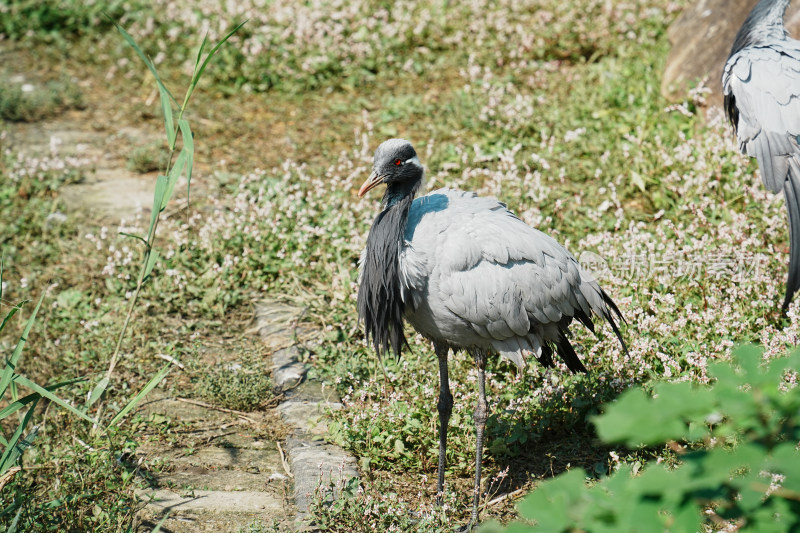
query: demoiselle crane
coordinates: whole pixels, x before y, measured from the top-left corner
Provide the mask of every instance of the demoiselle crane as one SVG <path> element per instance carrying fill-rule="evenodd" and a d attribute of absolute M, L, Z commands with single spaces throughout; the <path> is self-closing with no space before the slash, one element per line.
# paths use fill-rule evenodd
<path fill-rule="evenodd" d="M 545 367 L 554 367 L 553 353 L 559 356 L 571 372 L 587 372 L 569 341 L 569 326 L 575 317 L 594 333 L 593 313 L 607 320 L 624 348 L 625 344 L 613 316 L 622 318 L 618 307 L 568 252 L 552 238 L 522 222 L 500 202 L 468 192 L 443 188 L 414 200 L 425 172 L 412 145 L 404 139 L 389 139 L 380 145 L 375 153 L 372 173 L 360 188 L 359 197 L 381 184 L 386 184 L 381 209 L 370 230 L 360 264 L 360 284 L 358 294 L 359 319 L 364 323 L 366 334 L 379 356 L 392 349 L 398 356 L 406 343 L 403 330 L 404 318 L 423 336 L 432 342 L 439 363 L 440 389 L 437 407 L 440 421 L 437 502 L 443 496 L 447 433 L 453 402 L 449 386 L 448 351 L 466 350 L 474 359 L 478 372 L 478 399 L 474 414 L 476 433 L 475 485 L 470 530 L 478 516 L 484 431 L 488 414 L 485 387 L 485 368 L 488 354 L 497 352 L 522 368 L 529 352 Z"/>
<path fill-rule="evenodd" d="M 724 67 L 722 79 L 725 112 L 735 131 L 741 152 L 757 159 L 764 185 L 773 193 L 783 191 L 788 214 L 790 235 L 790 256 L 785 296 L 781 311 L 786 312 L 793 296 L 800 286 L 800 42 L 789 37 L 783 23 L 785 11 L 791 0 L 760 0 L 752 10 L 736 35 L 729 57 Z"/>

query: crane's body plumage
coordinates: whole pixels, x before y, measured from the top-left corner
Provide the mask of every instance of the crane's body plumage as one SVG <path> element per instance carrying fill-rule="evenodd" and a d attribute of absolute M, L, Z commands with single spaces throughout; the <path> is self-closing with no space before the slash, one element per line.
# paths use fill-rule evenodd
<path fill-rule="evenodd" d="M 728 59 L 724 67 L 722 79 L 725 112 L 734 127 L 741 152 L 757 159 L 765 186 L 774 193 L 784 192 L 789 220 L 791 249 L 787 290 L 783 305 L 784 312 L 800 285 L 800 42 L 789 37 L 783 23 L 784 12 L 790 0 L 761 0 L 754 8 L 737 34 Z"/>
<path fill-rule="evenodd" d="M 497 352 L 521 367 L 525 365 L 525 353 L 531 353 L 546 366 L 552 366 L 548 345 L 559 345 L 573 317 L 579 316 L 591 327 L 590 317 L 593 312 L 601 317 L 608 314 L 602 291 L 593 279 L 564 248 L 549 236 L 527 225 L 507 210 L 505 205 L 493 199 L 479 197 L 473 193 L 449 189 L 440 189 L 415 200 L 411 206 L 398 258 L 401 292 L 405 305 L 405 317 L 418 332 L 432 341 L 445 341 L 453 349 L 474 349 Z M 572 371 L 586 371 L 576 357 L 566 361 Z"/>
<path fill-rule="evenodd" d="M 625 350 L 625 346 L 613 317 L 622 318 L 618 308 L 594 280 L 563 247 L 552 238 L 522 222 L 499 201 L 456 190 L 443 188 L 414 200 L 425 172 L 410 142 L 393 138 L 381 144 L 375 152 L 373 171 L 359 191 L 359 197 L 378 185 L 386 184 L 381 210 L 372 224 L 360 262 L 358 309 L 367 336 L 380 356 L 392 349 L 398 357 L 405 343 L 402 324 L 407 320 L 418 332 L 431 341 L 439 361 L 440 389 L 439 399 L 440 439 L 437 489 L 440 499 L 444 486 L 447 428 L 453 404 L 447 366 L 449 351 L 467 350 L 474 358 L 478 371 L 478 400 L 474 413 L 476 432 L 476 467 L 471 526 L 477 518 L 480 490 L 483 438 L 488 412 L 485 390 L 486 355 L 496 352 L 523 367 L 529 352 L 545 367 L 554 366 L 553 353 L 558 354 L 572 372 L 587 371 L 569 341 L 569 325 L 576 318 L 593 332 L 592 315 L 607 319 Z"/>

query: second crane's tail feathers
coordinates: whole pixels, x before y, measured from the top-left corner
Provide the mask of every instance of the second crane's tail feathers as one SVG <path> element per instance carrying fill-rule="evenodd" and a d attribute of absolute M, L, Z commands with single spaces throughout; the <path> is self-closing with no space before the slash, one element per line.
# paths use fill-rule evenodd
<path fill-rule="evenodd" d="M 617 306 L 606 292 L 601 287 L 600 292 L 603 300 L 606 305 L 606 308 L 603 314 L 604 318 L 608 321 L 617 337 L 625 353 L 628 354 L 628 349 L 616 322 L 614 319 L 614 314 L 623 323 L 627 324 L 627 322 Z"/>
<path fill-rule="evenodd" d="M 788 176 L 784 184 L 784 193 L 789 222 L 790 238 L 790 257 L 786 287 L 786 293 L 781 311 L 786 312 L 796 291 L 800 288 L 800 161 L 795 158 L 790 160 Z"/>

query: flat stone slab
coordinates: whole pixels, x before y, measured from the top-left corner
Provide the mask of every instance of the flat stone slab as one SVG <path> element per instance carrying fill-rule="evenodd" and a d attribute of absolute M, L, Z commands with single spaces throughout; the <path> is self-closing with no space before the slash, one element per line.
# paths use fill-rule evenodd
<path fill-rule="evenodd" d="M 283 508 L 281 501 L 269 493 L 257 491 L 219 491 L 195 490 L 185 493 L 164 489 L 142 490 L 136 492 L 139 496 L 149 501 L 148 505 L 153 508 L 161 510 L 204 511 L 246 513 L 260 513 L 266 511 L 279 511 Z"/>
<path fill-rule="evenodd" d="M 91 210 L 96 214 L 117 220 L 124 218 L 130 221 L 139 209 L 148 216 L 152 208 L 155 183 L 155 176 L 146 176 L 136 175 L 121 169 L 97 170 L 98 178 L 84 183 L 65 185 L 59 192 L 70 209 L 78 209 Z"/>
<path fill-rule="evenodd" d="M 258 532 L 275 523 L 286 523 L 286 507 L 280 497 L 269 493 L 253 491 L 205 491 L 197 490 L 190 492 L 160 490 L 137 491 L 137 496 L 149 502 L 139 516 L 140 522 L 137 530 L 143 533 L 152 531 L 165 515 L 169 514 L 161 526 L 161 531 L 172 533 L 231 533 L 251 530 L 254 526 Z"/>
<path fill-rule="evenodd" d="M 319 488 L 326 489 L 333 488 L 333 496 L 338 498 L 338 490 L 344 482 L 352 478 L 358 478 L 359 474 L 355 458 L 338 446 L 320 441 L 315 441 L 298 438 L 289 438 L 286 444 L 287 452 L 295 481 L 294 493 L 295 503 L 301 515 L 306 513 L 314 493 Z"/>
<path fill-rule="evenodd" d="M 268 475 L 264 473 L 254 473 L 197 466 L 185 466 L 171 472 L 158 474 L 159 486 L 178 491 L 189 489 L 226 492 L 231 491 L 261 491 L 266 489 L 271 479 L 277 481 L 283 481 L 288 477 L 284 474 L 278 472 Z"/>
<path fill-rule="evenodd" d="M 191 454 L 182 449 L 156 448 L 142 448 L 139 452 L 148 456 L 164 458 L 165 463 L 177 466 L 183 465 L 205 467 L 213 467 L 217 469 L 236 469 L 248 472 L 270 474 L 274 472 L 283 472 L 283 466 L 276 448 L 272 450 L 257 450 L 236 448 L 230 447 L 226 448 L 216 447 L 199 448 Z"/>

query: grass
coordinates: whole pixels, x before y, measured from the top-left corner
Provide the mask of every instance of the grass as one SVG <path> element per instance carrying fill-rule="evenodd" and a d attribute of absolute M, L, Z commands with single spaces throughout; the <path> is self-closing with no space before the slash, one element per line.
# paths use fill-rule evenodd
<path fill-rule="evenodd" d="M 217 335 L 231 316 L 244 316 L 258 294 L 285 295 L 307 306 L 305 317 L 320 329 L 308 355 L 316 376 L 336 386 L 345 407 L 329 414 L 330 436 L 358 455 L 365 484 L 342 506 L 318 508 L 317 519 L 353 526 L 400 530 L 418 518 L 418 531 L 433 531 L 468 515 L 474 440 L 471 418 L 475 375 L 468 358 L 455 357 L 451 368 L 456 401 L 449 447 L 449 505 L 443 518 L 434 509 L 436 437 L 436 364 L 430 348 L 412 334 L 411 349 L 399 362 L 385 360 L 388 380 L 364 341 L 355 319 L 356 262 L 377 205 L 376 197 L 358 201 L 353 193 L 368 174 L 373 149 L 389 135 L 411 138 L 428 170 L 428 187 L 455 186 L 498 197 L 529 223 L 556 237 L 574 253 L 593 252 L 607 265 L 600 281 L 625 313 L 630 356 L 623 354 L 606 328 L 597 340 L 576 328 L 575 345 L 592 372 L 585 377 L 531 367 L 520 375 L 504 361 L 490 362 L 488 391 L 491 410 L 486 467 L 498 496 L 578 466 L 600 475 L 620 462 L 639 465 L 655 457 L 672 460 L 668 450 L 637 452 L 598 444 L 587 418 L 629 386 L 661 378 L 705 381 L 708 362 L 729 358 L 732 345 L 749 340 L 764 345 L 768 359 L 797 341 L 800 326 L 794 308 L 785 321 L 774 316 L 783 288 L 787 234 L 781 200 L 765 193 L 751 164 L 737 154 L 731 134 L 718 115 L 707 120 L 697 114 L 701 89 L 676 106 L 659 96 L 660 76 L 668 50 L 665 29 L 680 5 L 658 0 L 635 4 L 596 2 L 464 3 L 445 13 L 442 3 L 388 6 L 352 0 L 338 10 L 316 3 L 256 10 L 249 3 L 208 13 L 127 2 L 123 20 L 169 82 L 186 72 L 180 61 L 195 43 L 186 39 L 208 27 L 210 40 L 223 31 L 208 21 L 250 18 L 197 98 L 205 119 L 197 122 L 199 182 L 190 210 L 165 217 L 156 275 L 141 295 L 144 307 L 128 345 L 134 356 L 122 359 L 118 386 L 134 390 L 158 368 L 154 354 L 170 352 L 186 362 L 196 354 L 189 337 Z M 32 341 L 31 376 L 42 380 L 99 373 L 128 294 L 135 289 L 137 249 L 117 236 L 115 226 L 95 227 L 70 212 L 66 222 L 49 230 L 44 222 L 50 213 L 66 212 L 55 191 L 85 171 L 46 169 L 34 181 L 22 175 L 35 162 L 6 155 L 0 199 L 18 222 L 14 230 L 1 228 L 10 298 L 18 298 L 55 284 L 46 316 Z M 75 16 L 59 38 L 48 24 L 6 32 L 22 58 L 30 45 L 52 61 L 69 46 L 77 77 L 93 80 L 122 76 L 109 91 L 96 81 L 90 100 L 119 118 L 162 131 L 163 124 L 152 117 L 158 104 L 144 105 L 151 90 L 114 34 L 90 28 L 92 9 L 67 1 Z M 60 442 L 58 435 L 79 435 L 71 422 L 58 417 L 18 486 L 39 501 L 83 492 L 68 481 L 86 474 L 62 466 L 81 449 Z M 91 478 L 107 484 L 106 524 L 129 521 L 131 485 L 122 482 L 120 471 L 99 470 Z M 213 375 L 190 382 L 193 394 L 217 403 L 227 396 L 256 406 L 249 384 L 215 381 Z M 513 497 L 487 507 L 484 515 L 507 519 L 513 511 Z M 80 505 L 62 523 L 86 524 L 94 508 Z M 243 377 L 261 369 L 256 352 L 242 357 Z M 147 220 L 126 221 L 144 232 Z M 109 459 L 127 445 L 103 451 Z M 122 430 L 119 443 L 136 442 Z"/>
<path fill-rule="evenodd" d="M 86 105 L 81 90 L 72 80 L 66 79 L 52 80 L 36 85 L 28 83 L 18 77 L 10 77 L 5 72 L 0 83 L 0 119 L 13 122 L 33 122 L 55 116 L 68 109 L 84 109 Z"/>

